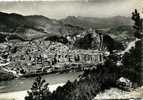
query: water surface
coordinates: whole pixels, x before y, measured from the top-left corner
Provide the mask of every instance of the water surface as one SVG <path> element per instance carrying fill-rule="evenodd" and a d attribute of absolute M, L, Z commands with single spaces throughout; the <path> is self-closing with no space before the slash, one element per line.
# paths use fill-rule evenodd
<path fill-rule="evenodd" d="M 24 78 L 16 79 L 8 81 L 1 81 L 0 84 L 0 93 L 4 93 L 18 91 L 26 90 L 30 89 L 35 78 L 36 77 L 31 77 L 29 78 Z M 47 82 L 51 85 L 55 84 L 64 83 L 68 81 L 68 80 L 73 81 L 79 76 L 81 72 L 69 72 L 71 73 L 58 74 L 54 74 L 44 75 L 41 77 L 47 81 L 45 82 Z"/>

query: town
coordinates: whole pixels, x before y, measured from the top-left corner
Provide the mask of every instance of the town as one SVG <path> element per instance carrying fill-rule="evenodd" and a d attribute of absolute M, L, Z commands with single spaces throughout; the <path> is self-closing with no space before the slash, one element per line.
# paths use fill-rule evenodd
<path fill-rule="evenodd" d="M 55 72 L 74 71 L 76 70 L 81 71 L 87 68 L 94 67 L 98 64 L 104 62 L 104 56 L 109 54 L 109 53 L 102 44 L 104 43 L 99 43 L 98 45 L 98 49 L 94 50 L 75 49 L 68 46 L 59 42 L 46 41 L 42 39 L 38 39 L 40 40 L 26 41 L 22 41 L 17 42 L 13 41 L 2 43 L 0 44 L 1 58 L 1 69 L 2 69 L 8 72 L 12 72 L 16 77 L 23 76 L 30 76 L 40 74 L 45 74 Z M 90 34 L 92 34 L 96 37 L 100 37 L 101 36 L 96 36 L 99 34 L 94 31 Z M 72 38 L 76 39 L 74 38 L 84 37 L 83 34 L 82 35 L 78 35 Z M 72 39 L 68 36 L 67 35 L 67 39 L 70 39 L 72 42 Z M 104 42 L 99 38 L 98 39 L 99 42 Z M 91 31 L 92 32 L 92 29 L 88 29 Z"/>

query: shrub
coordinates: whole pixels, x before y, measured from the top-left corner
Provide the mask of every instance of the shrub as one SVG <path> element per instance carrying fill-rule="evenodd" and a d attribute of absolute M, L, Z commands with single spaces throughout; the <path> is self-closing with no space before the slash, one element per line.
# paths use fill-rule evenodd
<path fill-rule="evenodd" d="M 48 99 L 44 99 L 48 97 L 49 98 L 50 98 L 51 92 L 49 90 L 48 86 L 49 84 L 44 82 L 47 82 L 44 80 L 39 76 L 38 76 L 33 83 L 32 87 L 30 91 L 28 91 L 28 96 L 25 97 L 25 100 L 46 100 Z"/>

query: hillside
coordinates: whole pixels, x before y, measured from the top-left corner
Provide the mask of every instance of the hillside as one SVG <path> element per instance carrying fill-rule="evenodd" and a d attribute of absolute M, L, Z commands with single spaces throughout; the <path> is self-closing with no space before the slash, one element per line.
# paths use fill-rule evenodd
<path fill-rule="evenodd" d="M 58 21 L 51 20 L 43 16 L 37 16 L 39 15 L 31 16 L 24 16 L 12 13 L 11 14 L 3 13 L 1 11 L 0 16 L 0 32 L 17 33 L 19 33 L 16 35 L 22 35 L 23 39 L 25 40 L 29 40 L 40 37 L 45 36 L 57 35 L 59 34 L 58 31 L 59 26 L 61 26 L 58 22 Z"/>
<path fill-rule="evenodd" d="M 6 13 L 0 12 L 0 32 L 8 32 L 12 33 L 14 32 L 18 33 L 18 36 L 20 36 L 25 40 L 31 40 L 36 38 L 47 37 L 55 35 L 57 36 L 74 35 L 78 34 L 87 29 L 91 27 L 97 29 L 113 28 L 117 28 L 121 26 L 128 26 L 132 25 L 130 18 L 119 16 L 118 16 L 111 18 L 100 18 L 82 17 L 76 17 L 70 16 L 64 19 L 59 20 L 51 19 L 48 18 L 41 15 L 37 15 L 25 16 L 13 13 L 7 14 L 9 13 Z"/>
<path fill-rule="evenodd" d="M 92 27 L 98 29 L 106 28 L 110 28 L 114 26 L 115 27 L 117 27 L 123 25 L 132 25 L 132 23 L 131 18 L 121 16 L 117 16 L 109 18 L 98 18 L 94 17 L 96 18 L 90 17 L 83 17 L 77 16 L 79 17 L 70 16 L 66 18 L 61 20 L 64 24 L 69 24 L 79 26 L 86 28 Z"/>
<path fill-rule="evenodd" d="M 73 38 L 73 42 L 72 45 L 77 48 L 81 49 L 85 48 L 84 49 L 90 48 L 93 49 L 92 46 L 93 48 L 94 38 L 90 43 L 81 37 L 78 39 L 74 40 L 74 37 L 75 37 L 82 34 L 84 32 L 86 32 L 90 29 L 88 28 L 92 28 L 95 30 L 101 30 L 98 32 L 105 33 L 115 40 L 119 41 L 120 42 L 125 42 L 132 38 L 132 28 L 131 29 L 132 22 L 130 19 L 130 18 L 120 16 L 116 16 L 112 18 L 102 18 L 82 17 L 78 17 L 70 16 L 64 19 L 58 20 L 54 19 L 50 19 L 46 17 L 41 15 L 37 15 L 25 16 L 13 13 L 9 14 L 0 12 L 0 32 L 7 32 L 10 34 L 1 34 L 0 37 L 1 42 L 12 40 L 16 40 L 23 41 L 39 39 L 44 38 L 45 40 L 54 41 L 60 42 L 65 44 L 70 42 L 67 40 L 67 36 L 70 36 L 68 37 Z M 105 43 L 106 45 L 109 44 L 108 41 L 105 41 L 108 43 Z M 12 33 L 17 33 L 13 35 Z M 113 44 L 116 45 L 116 44 L 117 43 Z M 109 46 L 112 47 L 114 46 Z"/>

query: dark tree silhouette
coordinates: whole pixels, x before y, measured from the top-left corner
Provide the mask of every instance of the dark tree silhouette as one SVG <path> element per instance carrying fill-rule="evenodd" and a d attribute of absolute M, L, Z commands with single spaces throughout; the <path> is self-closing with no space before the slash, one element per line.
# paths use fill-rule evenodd
<path fill-rule="evenodd" d="M 141 20 L 140 15 L 137 10 L 136 8 L 134 12 L 132 12 L 132 20 L 135 22 L 133 27 L 135 30 L 135 35 L 134 33 L 135 37 L 140 38 L 141 38 L 142 26 L 142 18 Z"/>
<path fill-rule="evenodd" d="M 50 100 L 48 98 L 50 98 L 51 92 L 49 90 L 48 86 L 49 84 L 44 82 L 47 82 L 45 80 L 40 77 L 42 76 L 38 76 L 33 83 L 32 87 L 30 91 L 28 91 L 28 96 L 25 97 L 25 100 L 45 100 L 45 98 L 47 98 L 46 100 Z"/>
<path fill-rule="evenodd" d="M 127 78 L 131 80 L 132 82 L 138 84 L 136 85 L 141 85 L 141 79 L 142 81 L 141 76 L 141 72 L 142 74 L 141 67 L 141 58 L 142 60 L 141 53 L 141 41 L 137 41 L 135 45 L 135 48 L 132 48 L 129 53 L 125 53 L 125 55 L 123 57 L 122 62 L 124 66 L 123 67 L 121 71 L 122 71 L 122 75 Z"/>
<path fill-rule="evenodd" d="M 142 67 L 141 69 L 142 65 L 142 40 L 140 40 L 136 42 L 135 47 L 134 47 L 128 52 L 123 55 L 123 57 L 122 62 L 124 66 L 123 67 L 125 68 L 122 68 L 122 74 L 126 77 L 132 81 L 132 82 L 137 84 L 137 86 L 142 85 L 141 79 Z M 140 15 L 136 9 L 135 10 L 132 14 L 132 20 L 135 22 L 133 27 L 135 30 L 134 34 L 136 38 L 140 39 L 142 38 L 141 34 L 142 30 L 142 18 L 141 20 Z"/>

